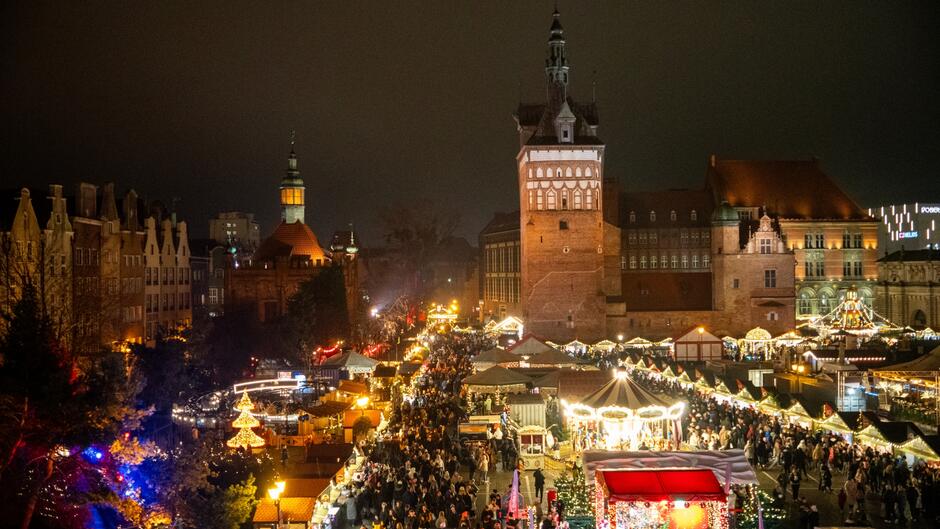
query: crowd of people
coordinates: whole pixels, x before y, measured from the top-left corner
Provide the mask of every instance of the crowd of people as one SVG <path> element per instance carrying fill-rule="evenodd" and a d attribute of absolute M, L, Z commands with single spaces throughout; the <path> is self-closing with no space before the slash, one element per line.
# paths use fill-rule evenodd
<path fill-rule="evenodd" d="M 708 397 L 675 381 L 669 381 L 634 371 L 633 378 L 652 391 L 688 403 L 688 412 L 683 418 L 683 436 L 690 449 L 743 449 L 747 458 L 756 469 L 779 471 L 774 492 L 775 501 L 797 510 L 808 520 L 818 519 L 817 507 L 806 500 L 799 492 L 810 477 L 821 492 L 837 494 L 843 518 L 847 523 L 864 522 L 868 514 L 868 502 L 878 502 L 881 519 L 894 523 L 909 523 L 914 520 L 940 521 L 940 470 L 920 462 L 909 468 L 905 458 L 847 441 L 839 434 L 818 430 L 811 430 L 749 407 L 740 407 Z M 844 484 L 836 491 L 833 486 L 833 474 L 844 476 Z"/>
<path fill-rule="evenodd" d="M 504 447 L 515 444 L 509 439 L 490 437 L 489 442 L 461 445 L 457 425 L 467 417 L 467 399 L 460 381 L 472 372 L 469 358 L 489 345 L 482 337 L 471 335 L 441 335 L 435 337 L 423 370 L 419 372 L 394 403 L 386 430 L 367 450 L 367 460 L 354 477 L 347 495 L 345 514 L 349 525 L 369 529 L 502 529 L 507 514 L 505 491 L 481 489 L 488 483 L 489 472 L 499 463 L 506 470 L 515 467 L 515 453 Z"/>

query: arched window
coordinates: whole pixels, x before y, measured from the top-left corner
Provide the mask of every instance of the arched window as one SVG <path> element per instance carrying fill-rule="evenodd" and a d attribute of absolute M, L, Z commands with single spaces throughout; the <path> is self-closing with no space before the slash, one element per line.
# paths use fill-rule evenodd
<path fill-rule="evenodd" d="M 533 175 L 533 171 L 531 167 L 529 168 L 528 169 L 528 178 L 531 179 L 532 179 Z"/>
<path fill-rule="evenodd" d="M 636 221 L 636 216 L 635 211 L 630 211 L 629 214 L 629 222 L 631 223 L 635 223 Z"/>
<path fill-rule="evenodd" d="M 588 177 L 589 177 L 593 176 L 593 172 L 591 167 L 588 167 L 587 166 L 585 175 Z"/>
<path fill-rule="evenodd" d="M 528 205 L 529 209 L 532 209 L 534 202 L 534 191 L 530 190 L 529 189 L 528 196 Z"/>
<path fill-rule="evenodd" d="M 670 215 L 670 220 L 672 221 L 676 221 L 677 219 L 677 215 L 675 210 L 671 210 Z"/>
<path fill-rule="evenodd" d="M 573 175 L 572 169 L 569 166 L 566 170 L 566 177 L 572 177 Z"/>
<path fill-rule="evenodd" d="M 697 221 L 697 214 L 696 210 L 693 209 L 690 214 L 690 220 L 693 221 Z"/>
<path fill-rule="evenodd" d="M 594 209 L 593 202 L 593 191 L 591 190 L 587 190 L 586 195 L 586 200 L 585 209 L 589 210 L 593 210 Z"/>
<path fill-rule="evenodd" d="M 543 193 L 541 189 L 540 188 L 537 192 L 536 200 L 537 206 L 537 210 L 543 210 L 544 206 L 543 199 Z"/>
<path fill-rule="evenodd" d="M 649 218 L 650 218 L 650 222 L 655 222 L 656 220 L 656 215 L 655 211 L 650 211 Z"/>
<path fill-rule="evenodd" d="M 537 170 L 536 174 L 537 178 L 543 178 L 543 171 L 541 167 L 540 166 Z"/>
<path fill-rule="evenodd" d="M 547 210 L 556 210 L 556 195 L 553 189 L 547 192 Z"/>
<path fill-rule="evenodd" d="M 569 194 L 567 189 L 566 189 L 562 191 L 561 202 L 561 209 L 563 210 L 567 210 L 569 206 Z"/>
<path fill-rule="evenodd" d="M 580 177 L 583 176 L 582 169 L 581 167 L 577 167 L 575 173 L 576 177 Z"/>
<path fill-rule="evenodd" d="M 573 209 L 578 210 L 582 209 L 582 194 L 580 190 L 576 189 L 573 195 Z"/>
<path fill-rule="evenodd" d="M 562 171 L 560 167 L 556 169 L 556 175 L 557 177 L 561 177 L 562 175 Z"/>

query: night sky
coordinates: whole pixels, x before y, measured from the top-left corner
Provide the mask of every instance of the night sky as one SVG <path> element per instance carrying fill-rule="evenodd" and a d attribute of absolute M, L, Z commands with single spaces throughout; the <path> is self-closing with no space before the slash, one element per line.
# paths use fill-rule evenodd
<path fill-rule="evenodd" d="M 220 209 L 255 211 L 268 234 L 278 214 L 276 189 L 286 164 L 290 130 L 297 129 L 297 150 L 307 187 L 307 219 L 323 240 L 352 220 L 372 244 L 379 242 L 378 211 L 386 205 L 425 196 L 462 212 L 461 233 L 473 239 L 494 211 L 517 209 L 514 159 L 519 145 L 511 115 L 520 98 L 537 103 L 544 99 L 543 67 L 552 2 L 289 2 L 47 2 L 7 0 L 0 11 L 0 187 L 42 187 L 51 182 L 114 181 L 121 192 L 132 186 L 148 198 L 179 199 L 179 211 L 197 237 L 207 233 L 206 220 Z M 572 96 L 588 101 L 595 70 L 602 136 L 607 144 L 607 170 L 624 188 L 639 190 L 702 186 L 709 153 L 729 158 L 822 158 L 826 170 L 863 206 L 906 201 L 940 202 L 940 30 L 940 2 L 661 2 L 560 3 L 568 41 Z"/>

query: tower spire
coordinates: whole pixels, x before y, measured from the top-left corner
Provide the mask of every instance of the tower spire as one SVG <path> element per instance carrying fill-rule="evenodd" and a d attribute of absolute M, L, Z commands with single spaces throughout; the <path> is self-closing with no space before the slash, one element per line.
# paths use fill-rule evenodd
<path fill-rule="evenodd" d="M 290 136 L 290 152 L 288 158 L 288 167 L 280 182 L 280 196 L 281 216 L 282 220 L 288 223 L 300 222 L 304 223 L 305 186 L 298 167 L 297 156 L 294 149 L 297 134 L 292 130 Z"/>
<path fill-rule="evenodd" d="M 554 13 L 548 41 L 548 56 L 545 69 L 547 80 L 548 99 L 550 103 L 559 103 L 567 98 L 566 90 L 568 81 L 569 70 L 566 51 L 566 44 L 563 27 L 560 21 L 560 14 L 556 6 Z"/>

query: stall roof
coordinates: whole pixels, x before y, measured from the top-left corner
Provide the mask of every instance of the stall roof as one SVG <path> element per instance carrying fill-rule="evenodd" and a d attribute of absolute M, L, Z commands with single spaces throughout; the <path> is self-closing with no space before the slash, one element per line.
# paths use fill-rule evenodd
<path fill-rule="evenodd" d="M 326 478 L 285 478 L 285 489 L 281 495 L 284 498 L 318 498 L 330 484 L 330 479 Z"/>
<path fill-rule="evenodd" d="M 339 414 L 351 407 L 351 403 L 331 400 L 323 400 L 320 404 L 304 410 L 308 415 L 315 418 L 320 417 L 326 417 Z"/>
<path fill-rule="evenodd" d="M 930 371 L 940 369 L 940 345 L 927 353 L 913 360 L 903 363 L 886 366 L 876 369 L 876 371 Z"/>
<path fill-rule="evenodd" d="M 354 351 L 348 351 L 342 354 L 333 356 L 325 360 L 321 365 L 324 367 L 341 367 L 348 368 L 373 369 L 378 366 L 379 362 Z"/>
<path fill-rule="evenodd" d="M 748 462 L 742 449 L 699 451 L 623 451 L 589 450 L 584 452 L 582 456 L 586 482 L 591 483 L 596 471 L 670 469 L 688 468 L 712 471 L 720 483 L 735 485 L 757 484 L 758 480 L 754 470 Z"/>
<path fill-rule="evenodd" d="M 462 380 L 465 385 L 488 386 L 501 386 L 522 385 L 527 384 L 532 382 L 531 378 L 508 369 L 497 365 L 476 374 L 467 377 Z"/>
<path fill-rule="evenodd" d="M 282 520 L 289 520 L 293 522 L 308 522 L 312 520 L 316 504 L 316 498 L 304 497 L 284 497 L 280 499 L 280 510 L 272 499 L 265 497 L 258 504 L 253 519 L 253 523 L 276 523 L 279 510 Z"/>
<path fill-rule="evenodd" d="M 599 370 L 595 371 L 564 371 L 562 376 L 559 377 L 557 382 L 558 392 L 558 398 L 570 401 L 576 401 L 593 392 L 599 387 L 611 380 L 613 375 L 610 370 Z"/>
<path fill-rule="evenodd" d="M 531 365 L 571 365 L 584 363 L 583 361 L 575 358 L 561 351 L 554 349 L 550 349 L 536 354 L 530 357 L 527 362 Z"/>
<path fill-rule="evenodd" d="M 396 374 L 396 367 L 387 365 L 381 365 L 377 366 L 372 375 L 375 378 L 394 378 Z"/>
<path fill-rule="evenodd" d="M 539 339 L 532 335 L 528 335 L 508 350 L 515 355 L 529 356 L 533 356 L 539 353 L 549 350 L 553 350 L 554 349 Z"/>
<path fill-rule="evenodd" d="M 367 385 L 363 383 L 345 379 L 340 381 L 337 390 L 343 392 L 358 395 L 365 395 L 369 393 L 369 390 Z"/>
<path fill-rule="evenodd" d="M 712 470 L 702 469 L 671 469 L 667 470 L 601 470 L 601 480 L 607 489 L 609 501 L 644 501 L 657 502 L 663 500 L 708 501 L 726 501 L 727 496 Z"/>
<path fill-rule="evenodd" d="M 471 359 L 471 363 L 476 364 L 492 364 L 515 363 L 520 362 L 520 357 L 502 348 L 496 347 L 483 352 Z"/>

